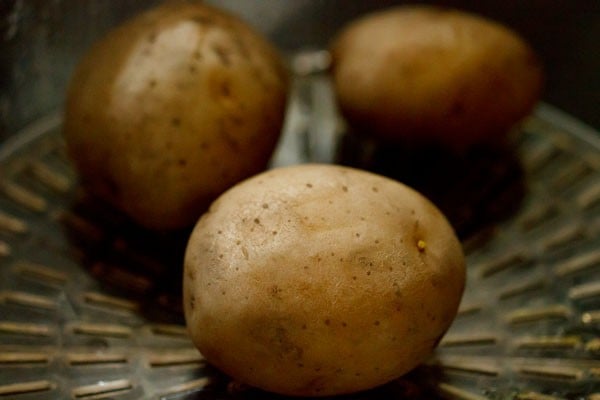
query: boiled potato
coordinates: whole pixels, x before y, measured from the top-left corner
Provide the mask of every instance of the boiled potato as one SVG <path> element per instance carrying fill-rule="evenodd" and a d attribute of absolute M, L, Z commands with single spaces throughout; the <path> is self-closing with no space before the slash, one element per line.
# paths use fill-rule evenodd
<path fill-rule="evenodd" d="M 460 244 L 448 222 L 435 206 L 409 187 L 378 175 L 345 167 L 308 164 L 277 169 L 255 176 L 224 193 L 198 222 L 189 240 L 185 256 L 184 305 L 187 326 L 193 342 L 208 361 L 240 382 L 269 391 L 290 395 L 320 396 L 354 392 L 385 383 L 409 371 L 429 355 L 454 318 L 465 283 L 464 259 Z"/>
<path fill-rule="evenodd" d="M 288 84 L 287 73 L 277 52 L 266 40 L 236 17 L 199 3 L 171 2 L 147 11 L 112 31 L 91 49 L 76 70 L 67 95 L 64 130 L 69 153 L 89 190 L 118 207 L 140 224 L 152 229 L 167 229 L 191 226 L 214 198 L 233 184 L 264 169 L 279 137 L 284 116 Z"/>
<path fill-rule="evenodd" d="M 355 130 L 387 140 L 421 144 L 440 144 L 458 149 L 462 149 L 484 142 L 493 142 L 503 137 L 512 126 L 529 113 L 539 97 L 542 85 L 542 72 L 540 64 L 532 49 L 515 33 L 497 23 L 460 11 L 424 6 L 401 6 L 365 16 L 351 23 L 341 31 L 331 46 L 334 86 L 342 113 Z"/>

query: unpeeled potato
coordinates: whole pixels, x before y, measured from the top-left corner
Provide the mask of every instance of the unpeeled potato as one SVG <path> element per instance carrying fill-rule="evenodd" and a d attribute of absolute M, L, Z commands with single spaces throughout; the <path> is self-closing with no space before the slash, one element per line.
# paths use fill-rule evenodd
<path fill-rule="evenodd" d="M 353 392 L 377 386 L 401 376 L 428 357 L 454 318 L 465 284 L 464 259 L 460 244 L 446 219 L 434 205 L 409 187 L 375 174 L 339 166 L 303 165 L 276 169 L 253 177 L 237 185 L 218 198 L 197 224 L 190 238 L 185 256 L 184 305 L 187 326 L 192 340 L 208 361 L 242 383 L 285 395 L 322 396 Z"/>
<path fill-rule="evenodd" d="M 392 8 L 364 16 L 350 23 L 340 32 L 331 45 L 333 78 L 337 99 L 342 113 L 354 130 L 389 141 L 422 144 L 438 144 L 461 150 L 476 144 L 500 141 L 512 127 L 531 112 L 540 95 L 543 75 L 540 63 L 531 47 L 513 31 L 493 21 L 465 12 L 437 7 L 412 5 Z"/>
<path fill-rule="evenodd" d="M 80 63 L 71 81 L 66 102 L 64 131 L 69 153 L 89 190 L 122 210 L 143 226 L 155 229 L 169 229 L 191 226 L 212 200 L 233 184 L 265 168 L 280 134 L 284 116 L 288 84 L 287 73 L 277 52 L 263 37 L 236 17 L 198 2 L 168 2 L 135 17 L 112 31 L 95 45 Z"/>

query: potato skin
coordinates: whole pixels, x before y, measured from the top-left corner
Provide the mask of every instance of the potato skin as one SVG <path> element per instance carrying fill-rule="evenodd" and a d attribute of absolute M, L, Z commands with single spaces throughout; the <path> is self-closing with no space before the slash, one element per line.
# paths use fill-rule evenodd
<path fill-rule="evenodd" d="M 504 137 L 508 130 L 530 112 L 539 98 L 542 87 L 543 73 L 540 63 L 533 51 L 517 34 L 495 22 L 462 11 L 425 6 L 401 6 L 370 14 L 352 22 L 340 32 L 331 45 L 334 85 L 342 113 L 356 130 L 388 140 L 408 142 L 442 144 L 459 150 L 483 142 L 492 142 Z"/>
<path fill-rule="evenodd" d="M 465 270 L 462 249 L 451 227 L 436 207 L 419 194 L 406 186 L 378 175 L 345 167 L 309 164 L 272 170 L 248 179 L 224 193 L 198 222 L 190 238 L 185 257 L 184 288 L 184 309 L 189 332 L 194 343 L 209 362 L 243 383 L 270 391 L 288 395 L 321 396 L 354 392 L 383 384 L 409 371 L 429 355 L 453 320 L 464 288 Z"/>
<path fill-rule="evenodd" d="M 92 48 L 77 68 L 70 84 L 66 102 L 64 132 L 69 152 L 87 188 L 124 211 L 140 224 L 152 229 L 170 229 L 193 225 L 212 200 L 233 184 L 264 169 L 279 137 L 284 117 L 288 83 L 287 72 L 276 50 L 252 29 L 232 15 L 200 3 L 170 2 L 139 15 L 112 31 Z"/>

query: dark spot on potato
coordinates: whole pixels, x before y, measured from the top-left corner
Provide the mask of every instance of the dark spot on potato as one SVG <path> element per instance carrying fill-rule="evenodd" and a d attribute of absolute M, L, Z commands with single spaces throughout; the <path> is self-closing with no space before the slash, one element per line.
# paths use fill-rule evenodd
<path fill-rule="evenodd" d="M 148 36 L 148 42 L 150 43 L 154 43 L 156 40 L 157 35 L 156 32 L 151 32 Z"/>
<path fill-rule="evenodd" d="M 372 187 L 372 191 L 376 193 L 380 191 L 379 190 L 377 187 Z"/>
<path fill-rule="evenodd" d="M 188 269 L 187 272 L 187 276 L 189 280 L 193 281 L 195 279 L 196 275 L 194 270 L 192 269 Z"/>
<path fill-rule="evenodd" d="M 198 50 L 196 50 L 192 55 L 192 56 L 195 60 L 199 60 L 202 59 L 202 55 L 200 51 Z"/>
<path fill-rule="evenodd" d="M 347 327 L 347 323 L 345 322 L 343 322 L 341 323 L 342 327 Z"/>
<path fill-rule="evenodd" d="M 154 88 L 157 84 L 157 81 L 154 79 L 152 79 L 148 81 L 148 85 L 150 88 Z"/>
<path fill-rule="evenodd" d="M 288 331 L 282 326 L 278 326 L 266 328 L 269 330 L 273 330 L 271 334 L 270 343 L 280 356 L 293 360 L 299 361 L 302 360 L 303 354 L 303 349 L 299 346 L 293 343 L 289 336 Z"/>
<path fill-rule="evenodd" d="M 224 290 L 222 290 L 221 293 L 222 295 L 226 295 L 226 291 Z"/>
<path fill-rule="evenodd" d="M 203 142 L 200 144 L 200 148 L 204 150 L 208 150 L 206 149 L 210 148 L 210 144 L 206 142 Z"/>
<path fill-rule="evenodd" d="M 366 274 L 368 276 L 372 275 L 371 274 L 371 271 L 367 271 Z"/>
<path fill-rule="evenodd" d="M 377 238 L 374 242 L 375 244 L 379 244 L 380 242 Z"/>
<path fill-rule="evenodd" d="M 306 187 L 311 188 L 314 186 L 310 183 L 308 183 L 307 182 Z"/>
<path fill-rule="evenodd" d="M 360 233 L 356 233 L 355 235 L 358 239 L 360 237 Z"/>
<path fill-rule="evenodd" d="M 357 276 L 352 276 L 353 281 L 354 280 L 357 280 Z"/>
<path fill-rule="evenodd" d="M 221 64 L 227 67 L 231 65 L 231 56 L 229 52 L 225 49 L 219 45 L 215 44 L 211 47 L 211 49 L 218 58 Z"/>
<path fill-rule="evenodd" d="M 258 218 L 256 218 L 252 221 L 256 224 L 260 224 L 260 219 Z"/>
<path fill-rule="evenodd" d="M 239 241 L 238 239 L 235 243 L 237 243 L 235 244 L 239 246 L 241 243 L 240 239 Z"/>
<path fill-rule="evenodd" d="M 374 324 L 375 326 L 379 326 L 380 324 L 380 320 L 379 322 L 378 320 L 374 322 Z"/>
<path fill-rule="evenodd" d="M 279 300 L 283 299 L 282 298 L 281 295 L 282 289 L 277 286 L 278 285 L 274 285 L 269 288 L 270 295 L 275 298 Z"/>
<path fill-rule="evenodd" d="M 331 323 L 330 319 L 325 319 L 324 322 L 325 325 L 329 326 Z"/>
<path fill-rule="evenodd" d="M 194 65 L 190 65 L 188 69 L 191 74 L 195 74 L 197 71 L 197 67 Z"/>
<path fill-rule="evenodd" d="M 304 364 L 302 363 L 297 363 L 297 365 L 299 368 L 303 368 L 304 366 Z"/>
<path fill-rule="evenodd" d="M 278 232 L 276 231 L 272 231 L 272 235 L 277 235 Z"/>
<path fill-rule="evenodd" d="M 263 203 L 262 206 L 263 209 L 268 209 L 269 207 L 270 206 L 266 203 Z"/>
<path fill-rule="evenodd" d="M 342 185 L 342 191 L 347 192 L 348 192 L 348 187 L 344 185 L 343 187 Z"/>
<path fill-rule="evenodd" d="M 306 330 L 307 329 L 307 325 L 306 324 L 302 324 L 301 328 L 302 330 Z"/>
<path fill-rule="evenodd" d="M 221 136 L 223 140 L 233 151 L 238 152 L 240 151 L 241 147 L 237 140 L 232 136 L 225 126 L 225 121 L 221 120 L 219 122 L 219 127 Z"/>
<path fill-rule="evenodd" d="M 179 159 L 178 161 L 178 165 L 181 166 L 186 166 L 187 164 L 187 160 L 183 159 Z"/>
<path fill-rule="evenodd" d="M 218 234 L 222 234 L 223 233 L 222 230 L 218 230 L 217 232 Z"/>
<path fill-rule="evenodd" d="M 179 117 L 175 117 L 171 119 L 171 125 L 175 127 L 179 127 L 181 124 L 181 119 Z"/>
<path fill-rule="evenodd" d="M 231 97 L 232 92 L 231 91 L 231 85 L 229 81 L 222 81 L 219 86 L 219 91 L 222 97 Z"/>
<path fill-rule="evenodd" d="M 189 306 L 192 311 L 195 307 L 195 302 L 196 300 L 194 295 L 192 293 L 189 297 Z"/>
<path fill-rule="evenodd" d="M 225 258 L 224 257 L 224 254 L 219 254 L 218 258 L 221 259 Z"/>

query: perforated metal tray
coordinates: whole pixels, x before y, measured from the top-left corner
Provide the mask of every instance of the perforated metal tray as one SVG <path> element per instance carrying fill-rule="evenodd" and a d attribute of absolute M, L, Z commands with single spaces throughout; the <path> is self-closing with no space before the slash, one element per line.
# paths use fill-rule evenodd
<path fill-rule="evenodd" d="M 316 72 L 327 57 L 319 52 L 293 59 L 297 75 L 283 138 L 273 160 L 273 166 L 310 161 L 348 163 L 423 184 L 421 188 L 446 210 L 463 238 L 468 258 L 468 285 L 457 319 L 431 359 L 409 375 L 384 387 L 347 397 L 396 399 L 445 397 L 468 400 L 489 399 L 600 399 L 600 134 L 547 105 L 541 104 L 514 136 L 514 141 L 499 154 L 482 151 L 460 158 L 446 157 L 442 153 L 412 154 L 404 164 L 391 162 L 406 150 L 389 148 L 346 134 L 343 122 L 337 115 L 327 75 Z M 188 231 L 157 235 L 140 229 L 114 211 L 84 194 L 77 184 L 76 176 L 65 155 L 60 116 L 54 115 L 37 122 L 0 148 L 0 398 L 22 399 L 281 398 L 234 385 L 205 363 L 186 335 L 180 304 L 181 260 Z M 420 175 L 404 174 L 410 165 L 417 165 Z"/>

